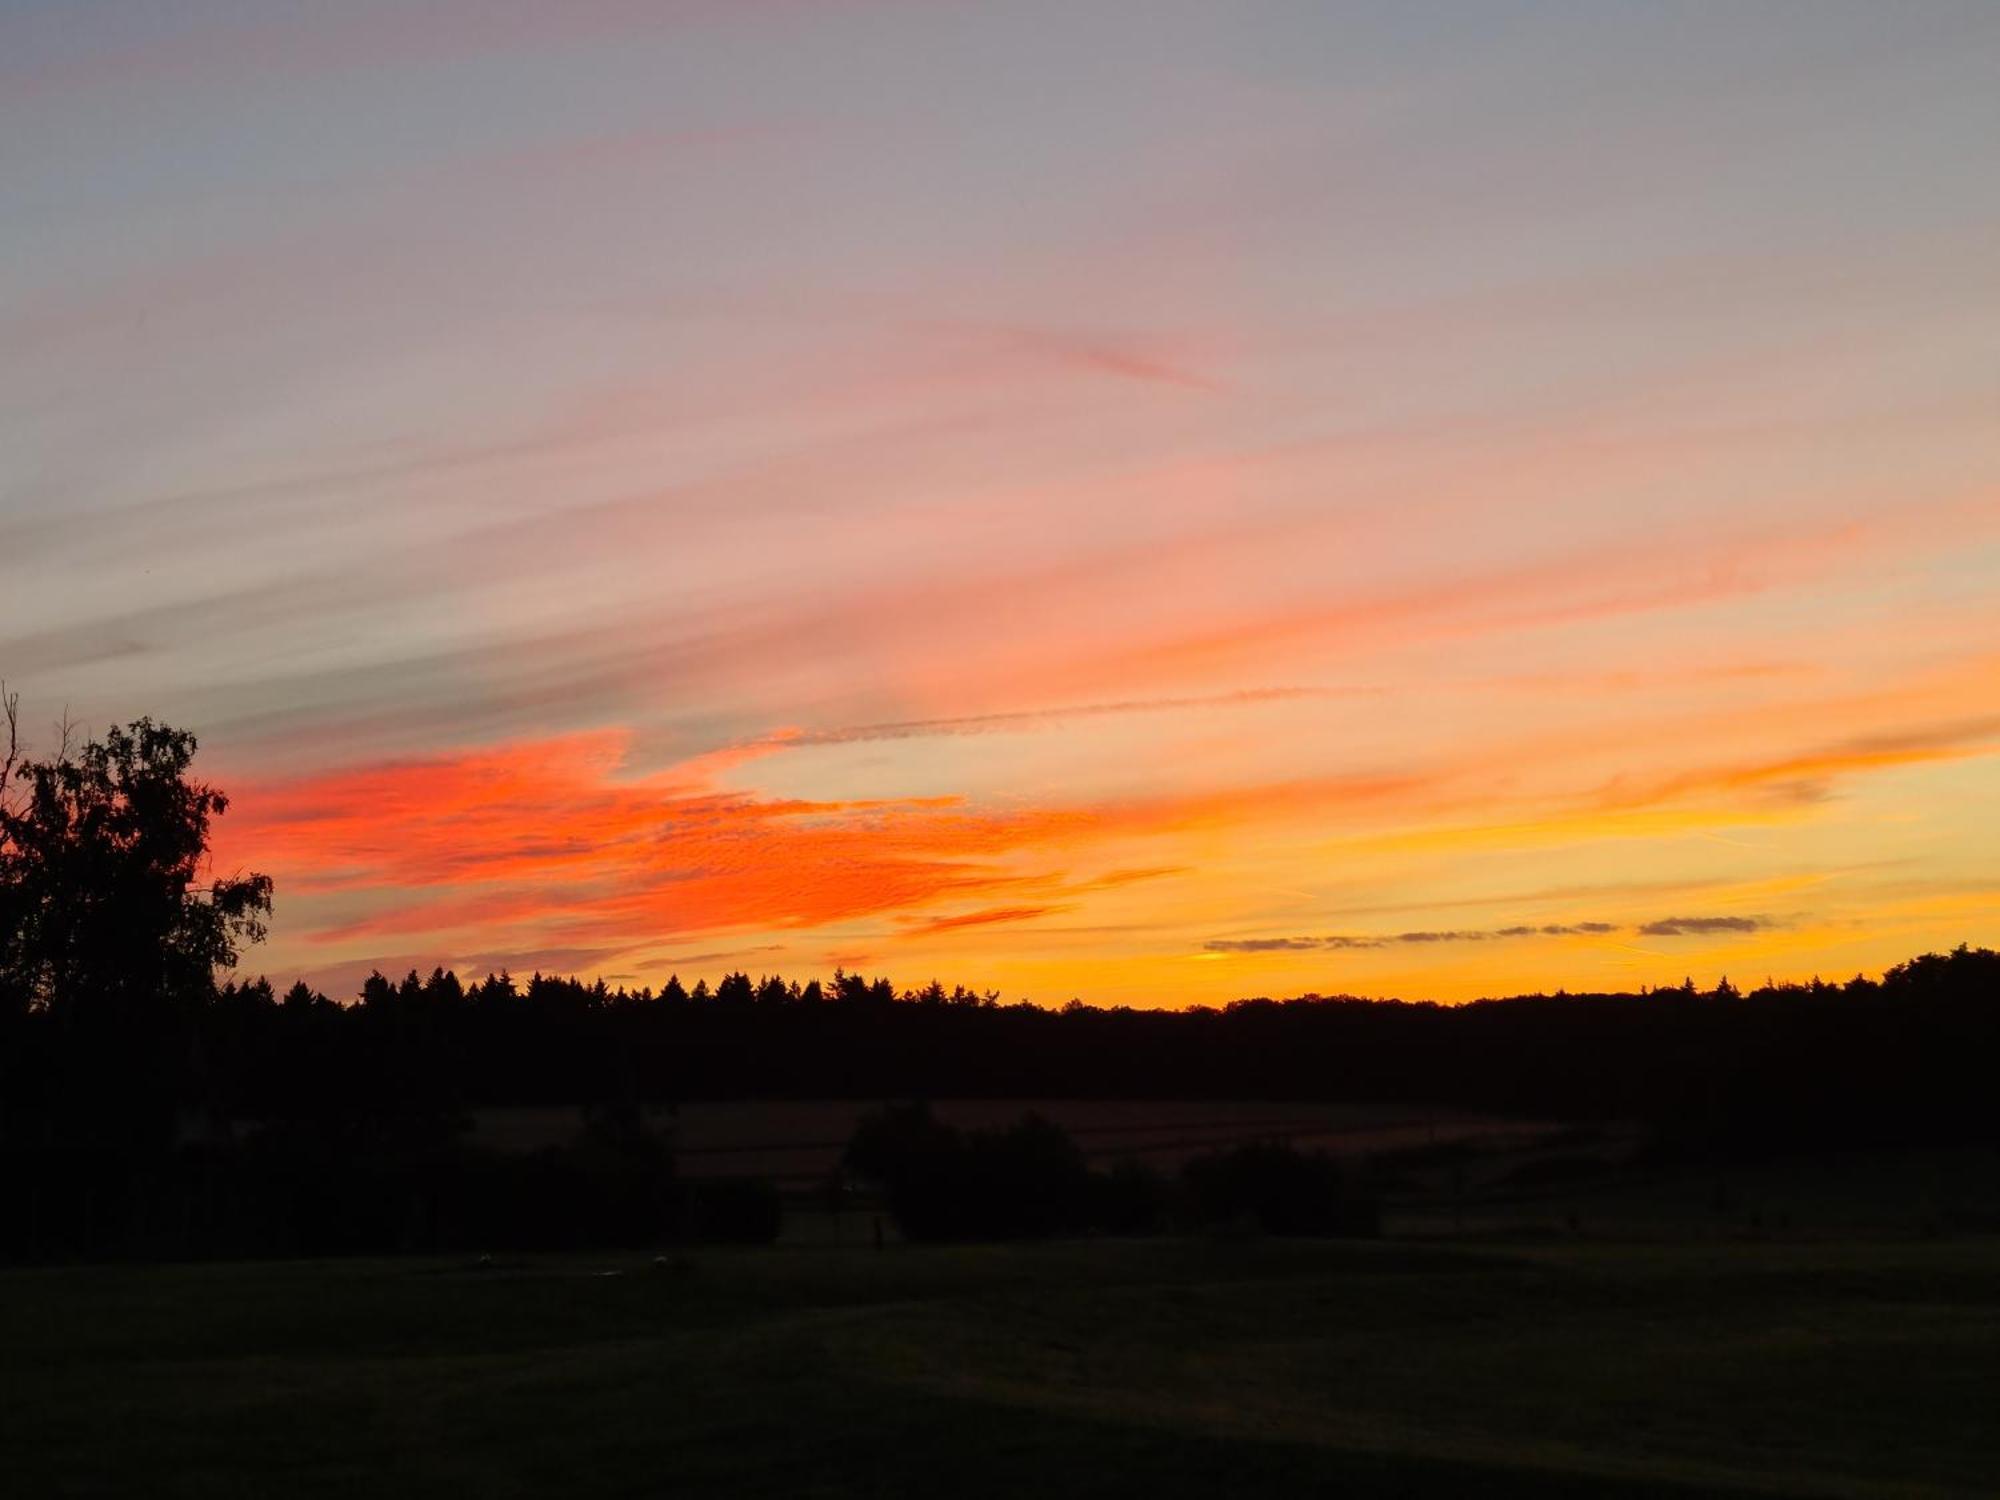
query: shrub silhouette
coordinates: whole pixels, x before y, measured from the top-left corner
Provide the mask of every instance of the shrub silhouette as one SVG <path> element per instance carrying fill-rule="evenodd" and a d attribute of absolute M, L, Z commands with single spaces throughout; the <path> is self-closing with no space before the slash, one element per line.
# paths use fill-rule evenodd
<path fill-rule="evenodd" d="M 1091 1218 L 1094 1226 L 1111 1235 L 1129 1236 L 1154 1234 L 1166 1227 L 1170 1209 L 1168 1184 L 1159 1172 L 1143 1163 L 1130 1159 L 1116 1163 L 1107 1173 L 1092 1174 L 1093 1204 Z"/>
<path fill-rule="evenodd" d="M 596 1115 L 572 1141 L 523 1154 L 480 1149 L 457 1142 L 396 1138 L 294 1122 L 263 1130 L 200 1165 L 185 1151 L 149 1180 L 179 1207 L 175 1230 L 149 1247 L 167 1253 L 323 1255 L 409 1251 L 553 1251 L 691 1244 L 759 1244 L 777 1238 L 782 1207 L 775 1185 L 762 1179 L 677 1179 L 671 1153 L 657 1137 Z M 209 1204 L 198 1222 L 186 1223 L 190 1200 Z"/>
<path fill-rule="evenodd" d="M 683 1243 L 726 1245 L 770 1244 L 778 1238 L 782 1222 L 782 1202 L 775 1184 L 767 1179 L 747 1178 L 683 1179 L 676 1198 L 677 1236 Z"/>
<path fill-rule="evenodd" d="M 937 1120 L 925 1104 L 894 1106 L 861 1120 L 844 1158 L 850 1170 L 882 1187 L 891 1212 L 906 1238 L 917 1241 L 1029 1238 L 1079 1232 L 1090 1227 L 1095 1199 L 1092 1175 L 1074 1141 L 1058 1126 L 1032 1113 L 1003 1129 L 963 1132 Z"/>
<path fill-rule="evenodd" d="M 847 1169 L 879 1186 L 904 1237 L 919 1242 L 1022 1239 L 1094 1231 L 1127 1235 L 1157 1232 L 1176 1216 L 1202 1228 L 1246 1227 L 1277 1235 L 1372 1236 L 1380 1231 L 1377 1204 L 1340 1162 L 1323 1153 L 1302 1153 L 1284 1143 L 1255 1143 L 1191 1161 L 1183 1167 L 1179 1203 L 1159 1173 L 1139 1162 L 1123 1161 L 1108 1172 L 1092 1172 L 1076 1144 L 1062 1128 L 1032 1113 L 1003 1129 L 962 1131 L 937 1119 L 925 1104 L 891 1106 L 862 1119 L 846 1151 Z"/>
<path fill-rule="evenodd" d="M 1372 1236 L 1379 1232 L 1379 1212 L 1373 1199 L 1352 1181 L 1339 1162 L 1322 1152 L 1304 1153 L 1284 1143 L 1250 1143 L 1221 1154 L 1189 1161 L 1182 1172 L 1194 1221 L 1205 1227 L 1251 1227 L 1273 1235 Z"/>

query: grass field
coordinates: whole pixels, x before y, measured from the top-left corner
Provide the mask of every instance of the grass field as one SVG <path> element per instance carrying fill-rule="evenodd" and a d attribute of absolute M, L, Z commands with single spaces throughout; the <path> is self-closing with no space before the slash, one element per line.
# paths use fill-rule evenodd
<path fill-rule="evenodd" d="M 661 1266 L 645 1255 L 475 1263 L 408 1261 L 17 1270 L 0 1274 L 0 1455 L 9 1496 L 1018 1495 L 1978 1495 L 2000 1491 L 2000 1239 L 1558 1244 L 1168 1240 L 945 1249 L 782 1249 L 702 1254 Z"/>

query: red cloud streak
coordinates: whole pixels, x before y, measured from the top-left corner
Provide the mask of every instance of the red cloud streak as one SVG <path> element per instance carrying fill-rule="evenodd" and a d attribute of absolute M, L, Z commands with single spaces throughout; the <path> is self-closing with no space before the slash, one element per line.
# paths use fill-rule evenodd
<path fill-rule="evenodd" d="M 809 801 L 717 789 L 709 778 L 727 761 L 771 752 L 757 745 L 643 776 L 620 775 L 630 735 L 614 730 L 346 770 L 244 789 L 229 820 L 224 857 L 268 868 L 292 891 L 397 896 L 395 902 L 311 934 L 316 941 L 449 932 L 497 923 L 536 928 L 536 941 L 593 945 L 705 930 L 812 927 L 983 892 L 1070 889 L 1062 873 L 1027 871 L 1003 861 L 1010 854 L 1120 835 L 1143 835 L 1315 806 L 1392 801 L 1424 787 L 1420 778 L 1359 776 L 1089 807 L 976 808 L 953 799 Z M 997 919 L 945 920 L 938 931 Z"/>

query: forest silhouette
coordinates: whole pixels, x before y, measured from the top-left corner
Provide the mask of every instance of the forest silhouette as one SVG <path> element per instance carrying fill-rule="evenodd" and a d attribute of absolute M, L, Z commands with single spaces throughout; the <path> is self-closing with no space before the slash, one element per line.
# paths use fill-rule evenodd
<path fill-rule="evenodd" d="M 995 994 L 837 971 L 827 982 L 743 974 L 636 990 L 552 975 L 373 974 L 345 1005 L 301 984 L 216 979 L 263 935 L 274 892 L 266 876 L 202 877 L 211 826 L 228 798 L 192 776 L 194 736 L 143 720 L 38 760 L 9 735 L 0 792 L 0 1191 L 15 1208 L 1 1253 L 15 1255 L 325 1251 L 491 1244 L 558 1245 L 770 1238 L 780 1210 L 770 1183 L 684 1180 L 648 1119 L 685 1101 L 742 1098 L 1264 1099 L 1459 1108 L 1546 1122 L 1638 1122 L 1658 1155 L 1699 1162 L 1817 1149 L 2000 1140 L 1990 1074 L 2000 1039 L 2000 953 L 1963 947 L 1842 983 L 1660 988 L 1636 994 L 1534 994 L 1457 1006 L 1310 995 L 1177 1010 L 1002 1004 Z M 1137 1229 L 1168 1213 L 1158 1183 L 1093 1177 L 1057 1127 L 1031 1121 L 988 1138 L 954 1132 L 919 1110 L 864 1121 L 848 1166 L 881 1190 L 913 1238 Z M 1269 1225 L 1365 1226 L 1367 1214 L 1333 1165 L 1282 1153 L 1190 1168 L 1179 1201 L 1237 1213 L 1246 1182 L 1289 1184 L 1255 1211 Z M 571 1106 L 585 1123 L 572 1143 L 511 1158 L 466 1140 L 473 1111 L 520 1105 Z"/>

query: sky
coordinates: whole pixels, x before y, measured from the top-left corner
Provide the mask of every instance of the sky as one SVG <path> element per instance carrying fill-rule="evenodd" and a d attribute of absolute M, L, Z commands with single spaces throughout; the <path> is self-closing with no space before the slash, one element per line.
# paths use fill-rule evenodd
<path fill-rule="evenodd" d="M 757 3 L 0 3 L 0 667 L 40 747 L 64 711 L 89 728 L 151 714 L 200 736 L 199 769 L 232 796 L 215 859 L 277 879 L 272 937 L 245 968 L 348 993 L 368 969 L 561 970 L 627 983 L 845 967 L 1041 1000 L 1171 1005 L 1307 992 L 1434 997 L 1848 975 L 2000 931 L 2000 7 L 1971 3 Z"/>

